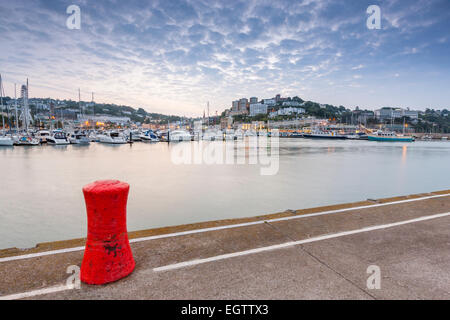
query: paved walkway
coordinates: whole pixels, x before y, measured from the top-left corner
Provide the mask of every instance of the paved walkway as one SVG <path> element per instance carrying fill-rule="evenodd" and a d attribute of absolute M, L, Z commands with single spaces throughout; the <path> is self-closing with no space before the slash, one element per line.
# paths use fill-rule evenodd
<path fill-rule="evenodd" d="M 81 266 L 84 239 L 44 244 L 24 252 L 14 249 L 0 251 L 0 298 L 61 299 L 450 299 L 450 190 L 433 193 L 294 211 L 246 219 L 219 221 L 130 233 L 137 268 L 131 275 L 117 282 L 102 286 L 81 285 L 81 289 L 68 289 L 65 285 L 68 275 L 65 270 L 71 265 Z M 381 289 L 367 289 L 367 268 L 372 265 L 379 266 L 381 275 Z"/>

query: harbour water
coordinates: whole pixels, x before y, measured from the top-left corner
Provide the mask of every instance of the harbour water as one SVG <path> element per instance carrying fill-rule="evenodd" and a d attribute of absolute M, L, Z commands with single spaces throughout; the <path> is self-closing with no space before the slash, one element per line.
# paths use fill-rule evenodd
<path fill-rule="evenodd" d="M 226 165 L 190 164 L 174 164 L 171 160 L 171 153 L 176 144 L 158 143 L 152 144 L 140 143 L 112 146 L 95 143 L 88 146 L 76 146 L 0 147 L 0 174 L 2 187 L 0 191 L 0 248 L 17 247 L 33 247 L 35 243 L 84 237 L 87 229 L 85 208 L 81 187 L 93 181 L 103 179 L 118 179 L 128 182 L 131 186 L 128 207 L 128 230 L 135 230 L 205 221 L 252 216 L 277 212 L 347 202 L 448 189 L 450 185 L 450 142 L 429 142 L 399 143 L 341 140 L 282 139 L 280 141 L 278 174 L 261 176 L 259 165 L 240 164 Z M 219 144 L 224 142 L 209 142 Z"/>

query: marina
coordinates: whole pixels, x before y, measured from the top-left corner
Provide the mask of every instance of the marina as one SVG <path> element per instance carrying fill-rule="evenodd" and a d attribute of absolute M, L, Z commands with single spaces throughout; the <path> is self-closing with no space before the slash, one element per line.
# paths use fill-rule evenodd
<path fill-rule="evenodd" d="M 31 1 L 1 1 L 0 106 L 0 300 L 101 300 L 112 308 L 95 308 L 103 318 L 117 311 L 115 300 L 147 300 L 139 306 L 168 319 L 287 319 L 311 306 L 311 312 L 332 309 L 298 300 L 450 300 L 450 89 L 450 25 L 448 0 L 377 1 L 230 1 Z M 347 309 L 347 303 L 332 305 Z"/>

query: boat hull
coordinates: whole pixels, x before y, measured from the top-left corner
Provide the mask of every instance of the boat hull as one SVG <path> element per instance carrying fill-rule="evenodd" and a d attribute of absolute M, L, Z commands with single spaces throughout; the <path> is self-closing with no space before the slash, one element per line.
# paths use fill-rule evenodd
<path fill-rule="evenodd" d="M 303 134 L 304 139 L 305 138 L 320 139 L 328 139 L 343 140 L 347 138 L 344 136 L 334 135 L 336 136 L 330 135 L 321 135 L 307 134 Z"/>
<path fill-rule="evenodd" d="M 47 139 L 47 144 L 52 145 L 68 145 L 71 143 L 68 140 L 58 139 L 53 140 L 51 139 Z"/>
<path fill-rule="evenodd" d="M 13 146 L 14 142 L 12 139 L 8 138 L 1 138 L 0 136 L 0 146 Z"/>
<path fill-rule="evenodd" d="M 369 134 L 368 139 L 369 141 L 373 141 L 392 142 L 413 142 L 413 138 L 411 137 L 388 137 L 370 136 Z"/>

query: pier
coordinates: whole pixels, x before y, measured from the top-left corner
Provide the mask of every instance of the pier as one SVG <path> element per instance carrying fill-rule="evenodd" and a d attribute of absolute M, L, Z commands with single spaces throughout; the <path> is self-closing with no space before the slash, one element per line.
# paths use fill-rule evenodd
<path fill-rule="evenodd" d="M 136 263 L 135 271 L 127 277 L 106 285 L 87 285 L 82 283 L 79 289 L 66 287 L 68 266 L 80 266 L 83 256 L 85 240 L 79 239 L 41 244 L 27 250 L 11 249 L 0 250 L 0 299 L 450 299 L 450 190 L 382 199 L 370 199 L 360 202 L 292 211 L 241 219 L 215 221 L 140 231 L 129 232 L 130 243 Z M 369 266 L 378 266 L 380 273 L 380 288 L 368 288 Z"/>

